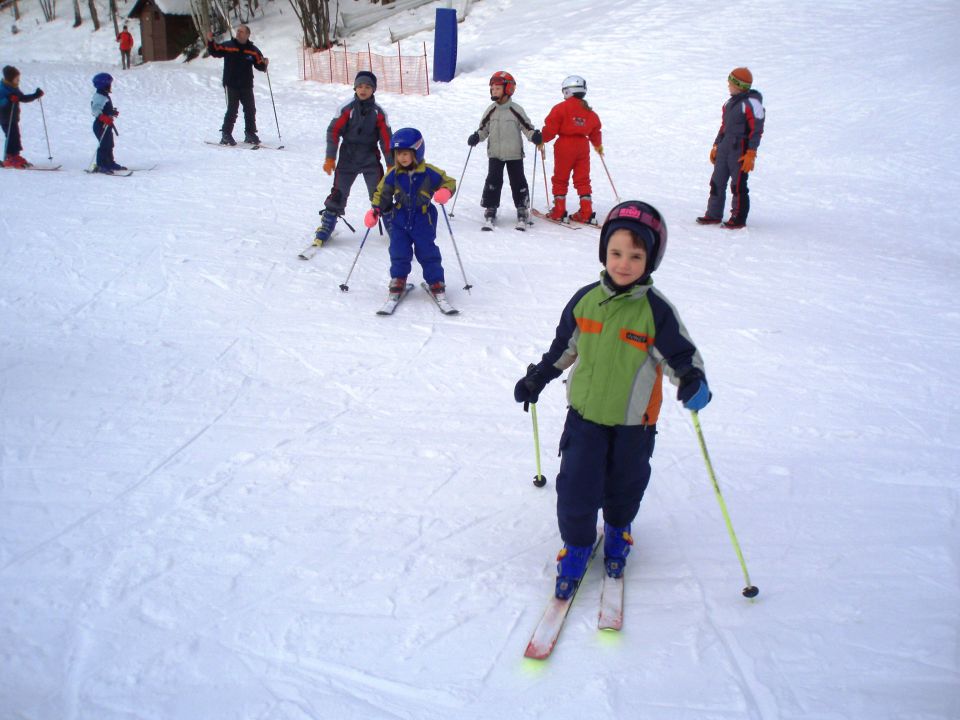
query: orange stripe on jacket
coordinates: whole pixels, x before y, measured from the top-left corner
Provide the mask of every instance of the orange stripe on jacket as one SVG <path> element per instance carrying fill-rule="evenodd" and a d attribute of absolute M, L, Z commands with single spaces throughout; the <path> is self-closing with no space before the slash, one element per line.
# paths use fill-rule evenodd
<path fill-rule="evenodd" d="M 599 334 L 603 328 L 603 324 L 602 322 L 582 317 L 578 317 L 576 320 L 579 330 L 583 333 Z"/>

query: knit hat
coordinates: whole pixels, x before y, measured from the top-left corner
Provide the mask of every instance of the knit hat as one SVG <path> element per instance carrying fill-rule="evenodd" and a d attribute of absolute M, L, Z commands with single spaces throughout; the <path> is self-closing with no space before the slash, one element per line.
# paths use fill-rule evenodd
<path fill-rule="evenodd" d="M 354 90 L 360 84 L 367 84 L 373 87 L 375 92 L 377 88 L 377 78 L 373 72 L 366 70 L 361 70 L 356 75 L 354 83 Z"/>
<path fill-rule="evenodd" d="M 749 90 L 753 81 L 752 73 L 747 67 L 738 67 L 731 71 L 730 75 L 729 75 L 727 80 L 743 90 Z"/>
<path fill-rule="evenodd" d="M 3 73 L 3 79 L 11 83 L 16 77 L 20 75 L 20 71 L 13 66 L 3 66 L 2 75 Z"/>

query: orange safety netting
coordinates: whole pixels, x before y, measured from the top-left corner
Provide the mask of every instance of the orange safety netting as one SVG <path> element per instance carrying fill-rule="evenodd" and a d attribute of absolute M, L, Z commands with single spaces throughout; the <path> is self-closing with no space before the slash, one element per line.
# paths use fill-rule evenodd
<path fill-rule="evenodd" d="M 304 47 L 300 54 L 300 74 L 302 79 L 328 83 L 352 84 L 357 72 L 361 70 L 371 70 L 377 77 L 377 91 L 411 94 L 429 95 L 429 74 L 425 44 L 423 55 L 415 56 L 400 56 L 398 42 L 398 54 L 394 56 L 385 56 L 371 53 L 369 49 L 365 52 L 352 52 L 345 49 L 335 48 L 320 50 Z"/>

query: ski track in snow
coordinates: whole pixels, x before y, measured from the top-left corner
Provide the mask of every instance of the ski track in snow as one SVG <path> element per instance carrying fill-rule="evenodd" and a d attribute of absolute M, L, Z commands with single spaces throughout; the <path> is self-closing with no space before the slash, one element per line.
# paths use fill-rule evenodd
<path fill-rule="evenodd" d="M 377 94 L 395 129 L 413 124 L 425 132 L 427 160 L 462 182 L 450 233 L 442 219 L 437 233 L 456 317 L 445 317 L 418 291 L 389 318 L 375 317 L 388 283 L 387 240 L 371 232 L 345 294 L 339 291 L 362 238 L 363 182 L 354 185 L 345 225 L 309 263 L 295 257 L 310 240 L 331 181 L 321 170 L 325 128 L 350 88 L 297 81 L 296 19 L 272 2 L 252 24 L 254 41 L 268 54 L 284 150 L 245 152 L 209 147 L 223 115 L 219 60 L 157 63 L 120 72 L 111 34 L 36 22 L 36 7 L 22 7 L 22 33 L 3 35 L 5 61 L 20 67 L 26 92 L 40 85 L 57 173 L 0 172 L 0 490 L 0 708 L 12 718 L 311 720 L 322 718 L 551 718 L 952 720 L 960 715 L 960 557 L 957 545 L 960 399 L 953 380 L 960 325 L 954 301 L 958 255 L 949 209 L 960 190 L 956 42 L 960 19 L 951 3 L 748 4 L 668 3 L 477 0 L 459 31 L 458 76 L 426 97 Z M 537 223 L 523 234 L 508 226 L 482 233 L 479 199 L 487 167 L 482 145 L 468 158 L 466 141 L 487 105 L 488 76 L 502 68 L 518 77 L 517 100 L 538 125 L 558 100 L 563 76 L 581 73 L 604 124 L 605 159 L 620 196 L 648 199 L 667 217 L 671 244 L 655 280 L 677 307 L 704 356 L 715 399 L 701 415 L 707 445 L 759 598 L 750 602 L 689 419 L 666 386 L 652 479 L 635 525 L 622 633 L 596 632 L 601 565 L 592 566 L 548 664 L 520 657 L 553 585 L 557 537 L 554 493 L 565 388 L 553 382 L 539 401 L 540 454 L 547 487 L 536 489 L 531 420 L 512 400 L 512 385 L 549 345 L 561 309 L 577 288 L 597 278 L 596 234 Z M 709 161 L 730 67 L 750 65 L 768 111 L 767 127 L 752 180 L 750 227 L 737 233 L 695 226 L 708 194 Z M 91 177 L 90 76 L 106 69 L 115 75 L 119 163 L 155 169 L 125 178 Z M 433 20 L 434 3 L 363 31 L 348 44 L 392 56 L 388 33 Z M 37 104 L 23 106 L 24 155 L 38 163 L 47 157 Z M 260 136 L 278 140 L 265 77 L 256 76 Z M 594 157 L 593 194 L 599 215 L 614 205 L 614 190 Z M 525 159 L 535 207 L 545 207 L 544 176 Z M 735 31 L 719 27 L 730 16 L 751 18 Z M 402 43 L 412 52 L 432 34 Z"/>

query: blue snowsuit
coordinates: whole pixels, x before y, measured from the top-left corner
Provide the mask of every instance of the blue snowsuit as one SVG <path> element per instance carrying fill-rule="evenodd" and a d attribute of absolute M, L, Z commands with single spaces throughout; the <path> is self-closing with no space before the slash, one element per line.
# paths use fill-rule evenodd
<path fill-rule="evenodd" d="M 378 207 L 385 217 L 390 236 L 391 278 L 405 278 L 410 272 L 414 255 L 422 267 L 424 280 L 430 285 L 444 281 L 441 253 L 436 244 L 436 228 L 438 213 L 431 201 L 434 193 L 443 186 L 452 192 L 456 189 L 456 181 L 439 168 L 421 161 L 407 169 L 395 164 L 381 180 L 372 199 L 373 206 Z"/>
<path fill-rule="evenodd" d="M 107 125 L 100 120 L 101 115 L 116 117 L 119 113 L 113 106 L 108 93 L 103 90 L 97 90 L 91 100 L 91 109 L 94 119 L 92 129 L 99 142 L 96 158 L 96 164 L 98 168 L 109 170 L 117 169 L 118 166 L 114 159 L 114 136 L 116 129 L 111 125 Z"/>

